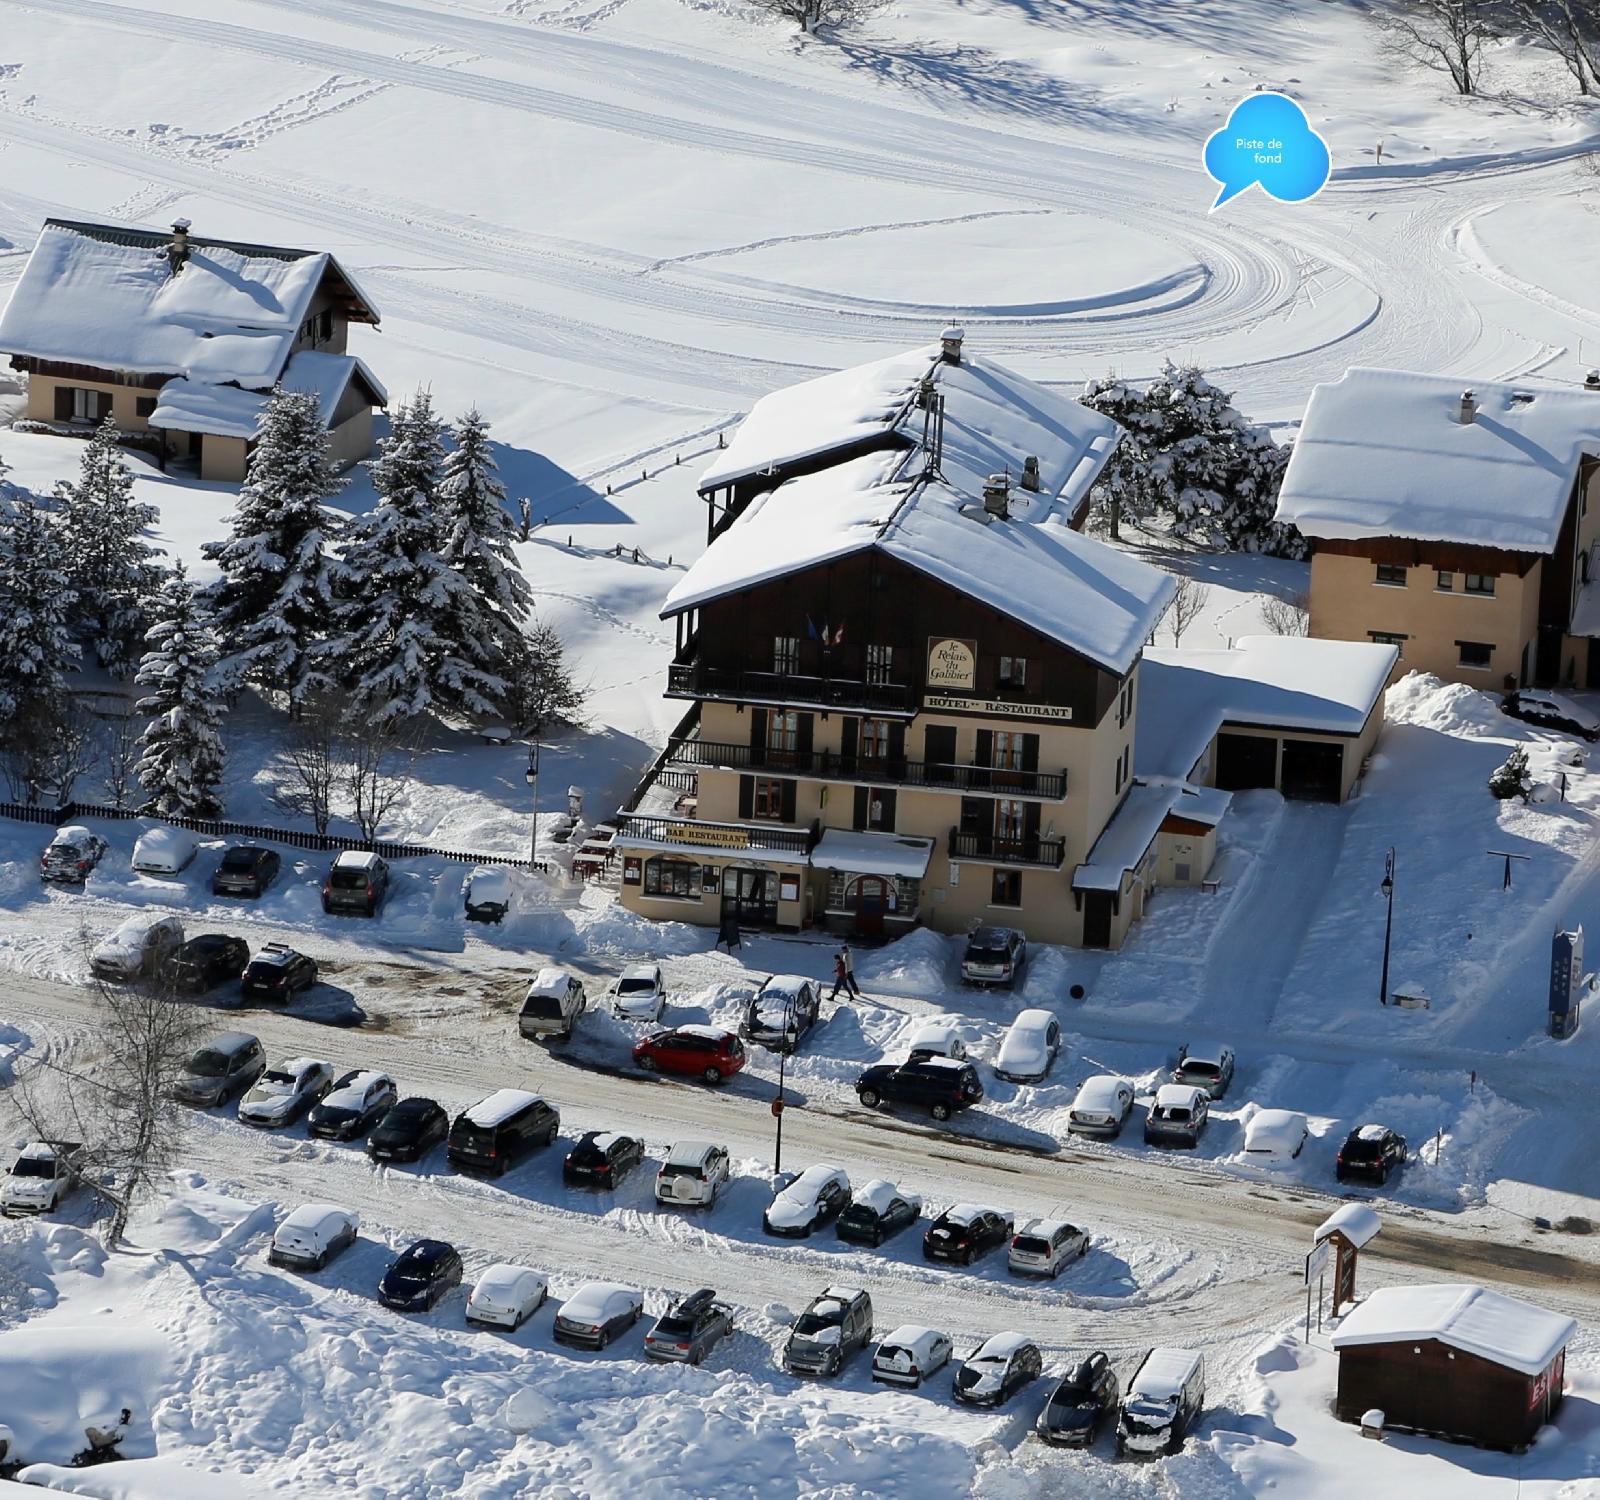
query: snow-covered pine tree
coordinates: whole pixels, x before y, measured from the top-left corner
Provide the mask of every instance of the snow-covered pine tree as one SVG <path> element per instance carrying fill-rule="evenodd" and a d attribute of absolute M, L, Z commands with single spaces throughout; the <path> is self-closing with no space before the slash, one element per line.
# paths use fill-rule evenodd
<path fill-rule="evenodd" d="M 520 734 L 540 735 L 553 723 L 579 723 L 584 699 L 567 666 L 560 636 L 549 622 L 537 621 L 522 639 L 512 680 L 508 716 L 512 727 Z"/>
<path fill-rule="evenodd" d="M 1163 472 L 1157 465 L 1164 428 L 1163 416 L 1142 392 L 1113 375 L 1090 382 L 1081 398 L 1082 404 L 1114 419 L 1125 432 L 1100 474 L 1091 493 L 1091 514 L 1113 539 L 1118 538 L 1123 520 L 1136 523 L 1170 508 L 1171 496 Z"/>
<path fill-rule="evenodd" d="M 140 663 L 135 682 L 153 691 L 137 703 L 137 711 L 149 716 L 136 776 L 147 796 L 142 811 L 159 816 L 217 817 L 221 811 L 219 788 L 225 761 L 220 729 L 224 707 L 213 676 L 218 654 L 217 643 L 205 608 L 180 564 L 166 581 L 153 607 L 154 620 L 147 634 L 148 648 Z"/>
<path fill-rule="evenodd" d="M 206 601 L 223 654 L 217 666 L 217 686 L 230 697 L 247 683 L 285 693 L 295 709 L 326 680 L 320 668 L 334 613 L 333 560 L 326 550 L 335 524 L 323 506 L 345 486 L 333 470 L 327 431 L 315 395 L 278 390 L 268 400 L 227 540 L 206 543 L 201 551 L 219 566 L 221 577 L 206 590 Z"/>
<path fill-rule="evenodd" d="M 68 624 L 73 600 L 61 541 L 51 520 L 29 500 L 18 498 L 0 520 L 0 734 L 21 717 L 50 712 L 66 697 L 65 675 L 75 664 L 79 654 Z"/>
<path fill-rule="evenodd" d="M 465 586 L 456 596 L 456 616 L 443 627 L 458 655 L 483 673 L 483 690 L 507 705 L 526 648 L 521 628 L 531 606 L 531 592 L 515 558 L 516 527 L 504 504 L 506 496 L 491 449 L 488 424 L 474 408 L 459 420 L 454 430 L 455 447 L 444 460 L 438 491 L 438 510 L 443 536 L 442 556 Z"/>
<path fill-rule="evenodd" d="M 101 664 L 116 676 L 128 676 L 137 665 L 149 619 L 146 607 L 162 576 L 154 559 L 162 552 L 144 540 L 144 532 L 157 519 L 157 508 L 134 500 L 133 475 L 117 444 L 118 430 L 109 415 L 84 449 L 77 484 L 61 481 L 54 494 L 61 514 L 61 537 L 69 570 L 69 582 L 76 599 L 73 626 L 80 639 L 95 650 Z"/>

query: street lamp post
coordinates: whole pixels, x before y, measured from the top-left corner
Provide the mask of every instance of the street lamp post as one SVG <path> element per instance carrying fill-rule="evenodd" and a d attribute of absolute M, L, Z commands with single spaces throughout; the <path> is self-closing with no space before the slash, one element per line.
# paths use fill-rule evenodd
<path fill-rule="evenodd" d="M 779 1053 L 779 1069 L 777 1093 L 773 1101 L 772 1110 L 775 1119 L 776 1137 L 775 1142 L 774 1177 L 778 1176 L 781 1172 L 782 1132 L 783 1113 L 786 1106 L 785 1095 L 786 1061 L 789 1049 L 789 1035 L 793 995 L 786 995 L 784 1005 L 782 1043 Z"/>
<path fill-rule="evenodd" d="M 1392 846 L 1387 852 L 1384 876 L 1380 887 L 1387 903 L 1381 980 L 1380 985 L 1380 1003 L 1387 1006 L 1388 1000 L 1395 864 L 1395 850 Z"/>
<path fill-rule="evenodd" d="M 524 778 L 532 790 L 532 826 L 530 850 L 530 873 L 537 869 L 538 821 L 539 741 L 536 737 L 529 742 L 529 759 Z"/>

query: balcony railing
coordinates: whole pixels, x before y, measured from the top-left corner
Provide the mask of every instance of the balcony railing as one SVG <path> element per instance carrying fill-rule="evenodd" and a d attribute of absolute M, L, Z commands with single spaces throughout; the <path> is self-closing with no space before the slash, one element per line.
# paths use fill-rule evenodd
<path fill-rule="evenodd" d="M 1009 837 L 985 832 L 964 832 L 954 826 L 949 833 L 949 854 L 952 859 L 973 859 L 1002 864 L 1060 868 L 1064 859 L 1064 840 L 1043 838 L 1037 835 Z"/>
<path fill-rule="evenodd" d="M 868 681 L 858 677 L 765 672 L 709 666 L 698 660 L 676 661 L 669 666 L 668 694 L 740 701 L 767 701 L 777 703 L 873 709 L 882 712 L 911 714 L 916 710 L 911 687 L 901 683 Z"/>
<path fill-rule="evenodd" d="M 664 846 L 711 847 L 733 851 L 746 850 L 806 856 L 820 837 L 817 824 L 806 827 L 736 823 L 719 823 L 672 815 L 630 814 L 618 819 L 618 838 L 644 840 Z"/>
<path fill-rule="evenodd" d="M 834 780 L 875 783 L 964 792 L 998 793 L 1055 802 L 1066 796 L 1067 773 L 909 760 L 903 757 L 848 755 L 828 750 L 804 751 L 687 738 L 670 746 L 667 760 L 676 764 L 740 770 L 762 770 L 812 776 Z"/>

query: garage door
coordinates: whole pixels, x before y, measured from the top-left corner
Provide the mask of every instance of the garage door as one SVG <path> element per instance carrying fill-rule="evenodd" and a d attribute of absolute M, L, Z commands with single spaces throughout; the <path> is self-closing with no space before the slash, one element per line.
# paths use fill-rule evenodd
<path fill-rule="evenodd" d="M 1285 739 L 1283 743 L 1282 772 L 1282 791 L 1284 796 L 1306 800 L 1338 802 L 1341 790 L 1344 747 L 1336 743 Z"/>
<path fill-rule="evenodd" d="M 1270 737 L 1233 734 L 1224 732 L 1218 735 L 1217 747 L 1216 784 L 1218 788 L 1229 791 L 1276 787 L 1277 781 L 1277 741 Z"/>

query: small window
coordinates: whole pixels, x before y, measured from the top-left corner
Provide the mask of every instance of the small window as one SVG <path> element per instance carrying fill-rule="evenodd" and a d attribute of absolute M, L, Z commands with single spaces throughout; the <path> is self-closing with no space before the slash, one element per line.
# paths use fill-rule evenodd
<path fill-rule="evenodd" d="M 891 682 L 892 659 L 892 647 L 884 645 L 870 645 L 866 646 L 866 680 L 869 685 L 887 685 Z"/>
<path fill-rule="evenodd" d="M 1457 641 L 1459 656 L 1458 665 L 1463 668 L 1474 669 L 1488 669 L 1491 664 L 1493 648 L 1491 644 L 1465 641 Z"/>
<path fill-rule="evenodd" d="M 1404 587 L 1407 582 L 1407 570 L 1403 565 L 1383 564 L 1376 564 L 1376 582 L 1379 584 Z"/>
<path fill-rule="evenodd" d="M 1463 591 L 1468 594 L 1487 596 L 1493 596 L 1495 592 L 1495 581 L 1496 575 L 1480 573 L 1464 573 L 1463 578 Z"/>
<path fill-rule="evenodd" d="M 1437 588 L 1441 591 L 1454 591 L 1454 573 L 1440 568 L 1437 572 Z"/>
<path fill-rule="evenodd" d="M 797 637 L 779 637 L 774 637 L 773 648 L 773 672 L 779 675 L 793 675 L 799 672 L 799 642 Z"/>
<path fill-rule="evenodd" d="M 1000 685 L 1017 688 L 1025 688 L 1027 681 L 1027 659 L 1019 656 L 1003 656 L 999 658 L 998 681 Z"/>
<path fill-rule="evenodd" d="M 1398 649 L 1400 659 L 1404 659 L 1405 643 L 1409 638 L 1406 634 L 1402 633 L 1379 631 L 1368 631 L 1369 638 L 1373 643 L 1395 645 Z"/>
<path fill-rule="evenodd" d="M 780 820 L 784 817 L 784 790 L 786 783 L 780 779 L 756 778 L 753 783 L 752 814 L 757 819 Z"/>
<path fill-rule="evenodd" d="M 696 895 L 700 879 L 700 865 L 663 857 L 655 857 L 646 862 L 644 872 L 644 894 L 651 895 L 689 897 Z"/>
<path fill-rule="evenodd" d="M 1013 870 L 994 870 L 992 880 L 991 905 L 1017 908 L 1021 906 L 1021 872 Z"/>
<path fill-rule="evenodd" d="M 157 398 L 153 396 L 140 396 L 135 399 L 135 407 L 137 416 L 142 419 L 147 419 L 154 414 L 157 404 Z"/>

